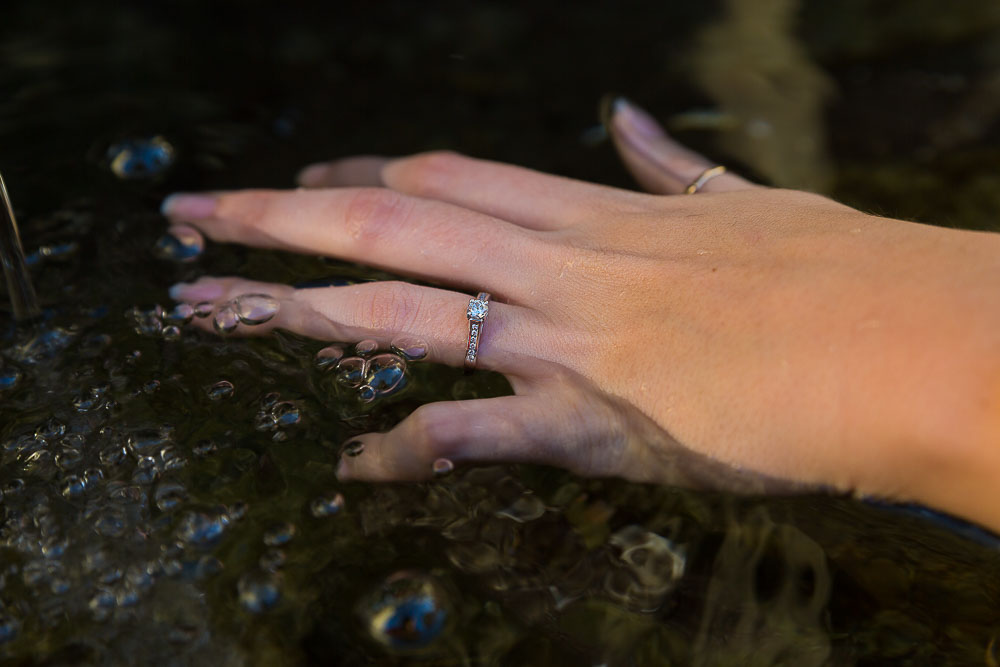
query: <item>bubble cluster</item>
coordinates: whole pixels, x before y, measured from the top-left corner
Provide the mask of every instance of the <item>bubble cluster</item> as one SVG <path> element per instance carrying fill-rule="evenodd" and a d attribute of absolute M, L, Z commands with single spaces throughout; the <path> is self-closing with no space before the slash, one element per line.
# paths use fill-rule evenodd
<path fill-rule="evenodd" d="M 277 442 L 287 439 L 289 430 L 302 422 L 302 413 L 296 402 L 285 400 L 276 392 L 271 392 L 263 397 L 259 404 L 259 408 L 254 418 L 254 427 L 256 431 L 272 432 L 272 439 Z"/>
<path fill-rule="evenodd" d="M 220 306 L 215 312 L 213 320 L 213 329 L 222 336 L 235 332 L 239 325 L 252 326 L 258 326 L 267 322 L 274 318 L 280 310 L 280 303 L 271 296 L 264 294 L 243 294 Z M 196 308 L 196 314 L 201 315 L 198 311 L 203 305 L 199 304 Z"/>
<path fill-rule="evenodd" d="M 362 403 L 369 403 L 378 398 L 392 395 L 402 390 L 406 386 L 407 368 L 407 358 L 418 359 L 425 357 L 427 346 L 413 339 L 402 339 L 398 341 L 402 348 L 392 348 L 396 351 L 378 353 L 378 344 L 372 340 L 362 341 L 355 345 L 355 356 L 345 357 L 342 346 L 332 345 L 320 350 L 314 358 L 314 364 L 319 371 L 332 373 L 337 384 L 354 390 Z"/>
<path fill-rule="evenodd" d="M 152 137 L 127 139 L 109 147 L 107 154 L 112 172 L 121 179 L 131 180 L 136 179 L 148 179 L 159 175 L 166 171 L 173 163 L 175 158 L 175 152 L 173 147 L 164 137 L 156 135 Z"/>
<path fill-rule="evenodd" d="M 142 306 L 138 305 L 132 307 L 127 311 L 126 315 L 133 325 L 134 331 L 143 336 L 168 340 L 176 340 L 180 338 L 181 332 L 180 326 L 190 320 L 187 309 L 178 306 L 167 313 L 160 304 Z"/>

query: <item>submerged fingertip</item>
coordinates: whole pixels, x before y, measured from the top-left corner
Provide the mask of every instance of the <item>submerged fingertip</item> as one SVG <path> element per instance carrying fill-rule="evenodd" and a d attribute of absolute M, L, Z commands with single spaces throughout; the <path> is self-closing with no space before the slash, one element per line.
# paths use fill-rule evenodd
<path fill-rule="evenodd" d="M 216 195 L 203 193 L 173 193 L 164 199 L 159 210 L 163 216 L 173 219 L 178 219 L 191 221 L 211 218 L 215 212 L 218 201 Z"/>
<path fill-rule="evenodd" d="M 329 168 L 327 163 L 315 163 L 306 166 L 297 173 L 296 182 L 300 185 L 306 187 L 314 187 L 323 183 Z"/>

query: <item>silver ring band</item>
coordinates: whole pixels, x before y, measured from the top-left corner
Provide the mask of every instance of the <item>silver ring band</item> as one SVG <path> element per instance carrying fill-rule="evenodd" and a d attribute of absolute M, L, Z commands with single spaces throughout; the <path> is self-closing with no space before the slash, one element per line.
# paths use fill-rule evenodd
<path fill-rule="evenodd" d="M 699 174 L 696 179 L 689 184 L 684 190 L 684 194 L 696 194 L 709 181 L 717 176 L 721 175 L 727 171 L 725 166 L 720 165 L 716 165 L 706 169 Z"/>
<path fill-rule="evenodd" d="M 474 298 L 470 299 L 466 315 L 469 322 L 469 340 L 464 364 L 467 369 L 475 368 L 484 323 L 489 311 L 489 301 L 491 297 L 488 292 L 481 292 Z"/>

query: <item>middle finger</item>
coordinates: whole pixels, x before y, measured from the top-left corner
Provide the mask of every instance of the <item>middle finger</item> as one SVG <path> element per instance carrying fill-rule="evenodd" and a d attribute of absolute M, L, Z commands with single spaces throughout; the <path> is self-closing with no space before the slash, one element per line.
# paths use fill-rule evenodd
<path fill-rule="evenodd" d="M 169 219 L 193 224 L 213 240 L 336 257 L 419 278 L 465 287 L 471 291 L 488 290 L 510 302 L 523 303 L 522 297 L 530 294 L 550 251 L 539 233 L 453 204 L 410 196 L 379 188 L 346 188 L 342 189 L 281 191 L 257 190 L 195 195 L 177 194 L 165 200 L 162 211 Z"/>

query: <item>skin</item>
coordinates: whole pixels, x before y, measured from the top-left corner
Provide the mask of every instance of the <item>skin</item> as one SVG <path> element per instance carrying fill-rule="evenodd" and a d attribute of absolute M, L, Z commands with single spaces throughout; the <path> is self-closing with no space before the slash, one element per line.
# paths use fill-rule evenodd
<path fill-rule="evenodd" d="M 304 290 L 236 278 L 206 278 L 171 289 L 176 300 L 225 302 L 243 293 L 269 293 L 282 303 L 278 317 L 249 335 L 279 327 L 327 341 L 389 340 L 403 333 L 428 342 L 431 361 L 461 365 L 468 335 L 465 310 L 471 292 L 494 294 L 480 347 L 479 366 L 506 374 L 515 396 L 423 405 L 388 433 L 362 434 L 363 454 L 342 459 L 338 473 L 345 480 L 427 479 L 434 461 L 533 461 L 565 467 L 583 475 L 750 490 L 772 490 L 784 484 L 921 502 L 1000 530 L 1000 507 L 992 492 L 1000 475 L 1000 236 L 873 217 L 814 194 L 758 187 L 729 172 L 710 181 L 695 196 L 679 195 L 711 162 L 674 142 L 640 109 L 619 100 L 605 121 L 624 162 L 651 194 L 614 189 L 449 153 L 430 153 L 399 159 L 359 157 L 311 166 L 300 174 L 301 190 L 173 195 L 162 209 L 172 223 L 192 225 L 212 240 L 334 256 L 432 282 L 440 288 L 392 282 Z"/>

